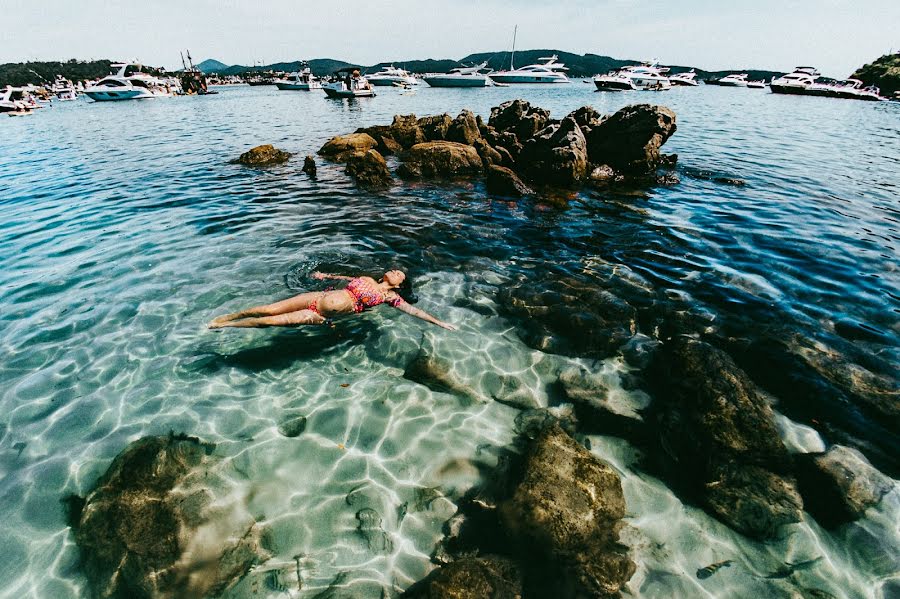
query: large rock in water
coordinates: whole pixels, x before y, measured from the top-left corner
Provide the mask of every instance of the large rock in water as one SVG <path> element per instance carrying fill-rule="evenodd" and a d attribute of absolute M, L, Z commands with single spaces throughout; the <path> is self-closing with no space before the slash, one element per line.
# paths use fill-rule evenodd
<path fill-rule="evenodd" d="M 664 343 L 650 367 L 647 379 L 653 383 L 654 397 L 648 416 L 657 428 L 663 473 L 679 487 L 695 495 L 715 515 L 739 531 L 756 538 L 772 538 L 783 524 L 801 521 L 802 502 L 794 481 L 786 474 L 790 461 L 777 429 L 773 412 L 766 399 L 742 370 L 722 351 L 704 342 L 681 336 Z"/>
<path fill-rule="evenodd" d="M 533 193 L 531 189 L 527 187 L 511 169 L 493 164 L 486 169 L 486 188 L 489 194 L 493 195 L 518 198 Z"/>
<path fill-rule="evenodd" d="M 597 165 L 605 164 L 623 172 L 631 174 L 643 174 L 653 171 L 661 162 L 660 148 L 676 130 L 676 115 L 670 108 L 645 104 L 624 107 L 610 117 L 592 127 L 586 136 L 588 156 L 591 162 Z"/>
<path fill-rule="evenodd" d="M 343 161 L 353 154 L 364 153 L 374 148 L 378 145 L 377 141 L 371 136 L 365 133 L 355 133 L 341 136 L 335 136 L 323 145 L 317 153 L 338 161 Z"/>
<path fill-rule="evenodd" d="M 409 599 L 521 599 L 523 593 L 521 572 L 515 562 L 507 558 L 492 556 L 463 558 L 433 571 L 429 576 L 406 591 L 401 597 Z"/>
<path fill-rule="evenodd" d="M 635 572 L 635 566 L 618 540 L 621 521 L 627 511 L 619 476 L 609 465 L 599 460 L 565 433 L 557 424 L 552 424 L 529 446 L 525 461 L 524 475 L 510 498 L 499 506 L 501 522 L 510 537 L 520 543 L 520 551 L 548 557 L 564 574 L 564 582 L 557 582 L 557 591 L 551 596 L 576 597 L 615 597 Z"/>
<path fill-rule="evenodd" d="M 160 599 L 215 596 L 245 575 L 253 565 L 269 557 L 260 545 L 259 531 L 251 517 L 231 514 L 220 505 L 211 510 L 212 498 L 203 487 L 190 492 L 191 485 L 185 485 L 192 471 L 208 464 L 213 446 L 190 437 L 171 435 L 167 437 L 145 437 L 133 443 L 120 454 L 84 500 L 70 499 L 70 505 L 78 507 L 69 516 L 93 598 Z"/>
<path fill-rule="evenodd" d="M 393 131 L 390 126 L 373 126 L 371 127 L 357 129 L 356 133 L 364 133 L 372 137 L 377 143 L 376 149 L 383 155 L 399 154 L 404 148 L 393 138 Z"/>
<path fill-rule="evenodd" d="M 449 177 L 472 174 L 481 172 L 483 165 L 482 161 L 474 147 L 458 143 L 445 141 L 435 141 L 413 145 L 403 156 L 404 162 L 398 170 L 399 175 L 406 178 L 434 176 Z"/>
<path fill-rule="evenodd" d="M 509 101 L 491 109 L 491 115 L 487 124 L 500 134 L 511 133 L 522 143 L 528 140 L 536 133 L 548 125 L 550 120 L 550 112 L 539 107 L 532 107 L 529 102 L 517 98 L 517 100 Z"/>
<path fill-rule="evenodd" d="M 529 179 L 541 183 L 571 186 L 586 179 L 588 171 L 587 146 L 585 138 L 574 118 L 567 117 L 558 124 L 552 124 L 537 133 L 525 143 L 518 159 L 519 168 Z"/>
<path fill-rule="evenodd" d="M 392 123 L 390 127 L 392 136 L 404 149 L 408 149 L 417 144 L 422 143 L 427 141 L 425 134 L 418 120 L 414 114 L 408 115 L 395 115 Z"/>
<path fill-rule="evenodd" d="M 282 163 L 288 160 L 291 156 L 290 152 L 282 151 L 269 144 L 255 147 L 244 153 L 236 160 L 237 163 L 249 166 L 265 166 Z"/>
<path fill-rule="evenodd" d="M 471 145 L 477 140 L 481 139 L 481 135 L 475 115 L 470 110 L 463 110 L 452 122 L 447 131 L 446 136 L 446 140 Z"/>
<path fill-rule="evenodd" d="M 372 189 L 389 187 L 394 179 L 382 155 L 372 148 L 365 153 L 353 154 L 348 158 L 346 172 L 354 178 L 358 186 Z"/>
<path fill-rule="evenodd" d="M 891 491 L 893 484 L 889 478 L 877 471 L 859 451 L 835 444 L 825 454 L 805 454 L 796 456 L 798 477 L 807 509 L 822 525 L 831 528 L 858 519 L 864 515 L 865 510 L 878 504 L 884 495 Z"/>
<path fill-rule="evenodd" d="M 423 117 L 418 119 L 417 123 L 419 127 L 423 132 L 427 141 L 439 141 L 446 140 L 448 131 L 453 121 L 452 117 L 448 114 L 444 113 L 445 114 Z"/>

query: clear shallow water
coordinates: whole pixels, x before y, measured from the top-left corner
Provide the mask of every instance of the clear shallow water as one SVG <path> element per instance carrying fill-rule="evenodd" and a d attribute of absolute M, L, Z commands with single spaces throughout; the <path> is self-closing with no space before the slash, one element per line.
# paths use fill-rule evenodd
<path fill-rule="evenodd" d="M 277 550 L 272 569 L 303 554 L 304 597 L 322 589 L 343 571 L 363 597 L 406 586 L 429 571 L 428 557 L 453 504 L 442 498 L 400 519 L 396 508 L 438 485 L 450 499 L 476 481 L 514 434 L 515 409 L 434 391 L 403 378 L 403 368 L 422 349 L 453 363 L 456 377 L 489 396 L 493 376 L 512 375 L 541 406 L 553 402 L 547 390 L 561 369 L 575 362 L 607 373 L 614 388 L 626 365 L 545 354 L 520 341 L 520 322 L 497 314 L 496 291 L 511 283 L 569 276 L 601 287 L 618 278 L 650 298 L 718 326 L 725 322 L 742 333 L 777 324 L 830 350 L 849 352 L 882 376 L 899 363 L 900 303 L 897 244 L 900 240 L 900 105 L 772 96 L 762 91 L 703 88 L 635 96 L 593 93 L 587 84 L 560 87 L 387 91 L 370 100 L 348 103 L 267 88 L 228 88 L 216 96 L 115 104 L 69 103 L 0 123 L 0 378 L 0 490 L 1 522 L 0 593 L 9 597 L 80 597 L 85 591 L 58 499 L 65 493 L 84 493 L 127 443 L 143 435 L 185 431 L 218 444 L 223 481 L 250 513 L 271 527 Z M 412 112 L 421 115 L 470 109 L 486 117 L 491 106 L 519 96 L 560 115 L 587 103 L 606 113 L 632 102 L 662 102 L 677 111 L 679 130 L 665 148 L 679 154 L 682 184 L 635 193 L 585 192 L 571 197 L 566 209 L 531 200 L 515 204 L 488 199 L 480 186 L 399 185 L 382 195 L 357 191 L 339 167 L 321 164 L 316 182 L 300 173 L 302 159 L 261 171 L 227 163 L 249 147 L 267 142 L 300 155 L 315 152 L 328 137 Z M 636 471 L 621 440 L 597 438 L 593 450 L 622 471 L 639 571 L 629 588 L 637 596 L 702 595 L 739 598 L 749 592 L 789 596 L 791 582 L 764 578 L 782 562 L 826 556 L 796 584 L 848 597 L 882 596 L 886 579 L 897 575 L 900 503 L 896 489 L 866 520 L 833 534 L 808 519 L 786 541 L 768 546 L 752 543 L 675 498 L 660 482 Z M 414 272 L 423 308 L 461 327 L 453 334 L 385 309 L 341 323 L 337 331 L 205 331 L 212 316 L 320 286 L 305 276 L 320 266 L 370 271 L 398 265 Z M 356 532 L 358 504 L 346 498 L 355 488 L 380 515 L 391 542 L 374 548 Z M 741 564 L 698 582 L 695 569 L 736 555 Z M 278 425 L 299 414 L 308 417 L 307 430 L 295 439 L 278 434 Z M 258 575 L 250 576 L 232 592 L 238 598 L 268 592 Z M 730 186 L 691 176 L 697 170 L 746 180 L 746 186 Z"/>

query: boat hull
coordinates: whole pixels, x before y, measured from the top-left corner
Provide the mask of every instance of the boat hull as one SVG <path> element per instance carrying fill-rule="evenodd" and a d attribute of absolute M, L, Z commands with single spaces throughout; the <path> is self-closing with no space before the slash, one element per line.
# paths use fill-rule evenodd
<path fill-rule="evenodd" d="M 671 86 L 695 87 L 700 85 L 697 81 L 692 81 L 671 78 L 669 79 Z"/>
<path fill-rule="evenodd" d="M 156 96 L 147 90 L 141 89 L 126 89 L 124 90 L 87 90 L 84 92 L 88 97 L 97 102 L 110 101 L 119 101 L 152 98 Z"/>
<path fill-rule="evenodd" d="M 280 90 L 287 91 L 310 91 L 314 89 L 320 89 L 323 87 L 319 84 L 315 83 L 280 83 L 275 83 L 276 87 Z"/>
<path fill-rule="evenodd" d="M 323 90 L 329 98 L 346 98 L 369 97 L 374 97 L 376 93 L 372 90 L 338 90 L 324 86 Z"/>
<path fill-rule="evenodd" d="M 771 93 L 797 95 L 813 95 L 808 93 L 807 86 L 780 85 L 782 84 L 771 83 L 770 85 Z"/>
<path fill-rule="evenodd" d="M 568 78 L 561 78 L 549 76 L 543 76 L 539 75 L 533 76 L 509 74 L 491 74 L 490 77 L 495 82 L 507 84 L 544 84 L 569 83 Z"/>
<path fill-rule="evenodd" d="M 475 77 L 459 77 L 455 78 L 449 77 L 424 77 L 424 81 L 431 87 L 463 87 L 467 88 L 474 87 L 487 87 L 487 78 Z"/>

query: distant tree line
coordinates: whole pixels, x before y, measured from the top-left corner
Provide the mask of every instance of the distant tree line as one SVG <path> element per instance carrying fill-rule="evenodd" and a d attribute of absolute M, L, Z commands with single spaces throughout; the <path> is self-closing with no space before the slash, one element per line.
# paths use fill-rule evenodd
<path fill-rule="evenodd" d="M 865 65 L 853 73 L 852 77 L 861 80 L 867 85 L 874 85 L 880 88 L 882 95 L 886 96 L 890 96 L 900 91 L 900 53 L 883 55 L 871 63 Z"/>
<path fill-rule="evenodd" d="M 23 86 L 29 84 L 42 85 L 52 83 L 59 74 L 72 81 L 99 79 L 109 74 L 112 61 L 108 60 L 82 61 L 71 59 L 65 62 L 33 62 L 0 64 L 0 88 L 10 85 L 15 86 Z M 159 70 L 146 67 L 142 70 L 152 73 L 158 73 Z"/>

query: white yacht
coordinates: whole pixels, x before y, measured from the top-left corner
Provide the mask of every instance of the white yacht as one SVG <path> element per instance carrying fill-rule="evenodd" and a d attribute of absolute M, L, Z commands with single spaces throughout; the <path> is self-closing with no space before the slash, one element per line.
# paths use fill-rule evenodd
<path fill-rule="evenodd" d="M 561 63 L 557 62 L 558 56 L 554 55 L 550 57 L 539 58 L 540 63 L 526 66 L 517 69 L 513 68 L 512 59 L 510 70 L 490 73 L 488 77 L 495 82 L 505 84 L 516 83 L 571 83 L 565 73 L 568 69 Z"/>
<path fill-rule="evenodd" d="M 748 74 L 731 74 L 717 80 L 715 84 L 722 86 L 739 87 L 748 87 Z"/>
<path fill-rule="evenodd" d="M 479 72 L 487 67 L 487 61 L 476 66 L 468 67 L 460 67 L 452 69 L 447 73 L 432 73 L 426 74 L 423 78 L 428 85 L 434 87 L 485 87 L 489 85 L 490 80 L 488 76 Z"/>
<path fill-rule="evenodd" d="M 0 91 L 0 113 L 19 114 L 23 114 L 29 112 L 33 107 L 26 101 L 23 88 L 15 88 L 11 86 L 7 86 L 4 90 Z"/>
<path fill-rule="evenodd" d="M 626 66 L 605 75 L 599 75 L 594 78 L 595 87 L 600 91 L 619 91 L 642 90 L 661 91 L 671 89 L 672 84 L 666 74 L 669 68 L 661 67 L 654 61 L 647 61 L 640 65 Z"/>
<path fill-rule="evenodd" d="M 275 85 L 280 90 L 289 90 L 308 91 L 316 89 L 322 89 L 322 84 L 320 80 L 311 73 L 311 68 L 306 64 L 302 70 L 290 74 L 283 79 L 275 79 Z"/>
<path fill-rule="evenodd" d="M 670 83 L 674 86 L 689 86 L 694 87 L 699 86 L 699 83 L 696 79 L 696 74 L 693 68 L 688 72 L 684 72 L 668 76 Z"/>
<path fill-rule="evenodd" d="M 757 89 L 764 89 L 766 86 L 766 82 L 763 80 L 759 80 L 755 81 L 747 81 L 747 87 Z"/>
<path fill-rule="evenodd" d="M 110 66 L 113 70 L 110 75 L 87 87 L 83 92 L 95 101 L 114 101 L 151 98 L 171 95 L 171 88 L 163 81 L 149 74 L 140 72 L 141 65 L 134 63 L 115 63 Z"/>
<path fill-rule="evenodd" d="M 322 89 L 329 98 L 342 98 L 373 97 L 376 95 L 372 85 L 367 80 L 360 75 L 358 70 L 354 69 L 344 69 L 336 72 L 331 80 L 323 85 Z"/>
<path fill-rule="evenodd" d="M 371 84 L 377 86 L 392 86 L 396 84 L 407 85 L 417 85 L 418 81 L 407 71 L 390 65 L 383 67 L 381 71 L 366 76 L 366 80 Z"/>
<path fill-rule="evenodd" d="M 78 96 L 75 87 L 72 82 L 66 79 L 61 75 L 57 75 L 50 89 L 51 93 L 55 95 L 57 100 L 66 101 L 75 100 Z"/>
<path fill-rule="evenodd" d="M 812 67 L 796 67 L 793 72 L 778 78 L 773 78 L 770 84 L 770 88 L 773 93 L 790 94 L 804 94 L 820 75 L 819 71 Z"/>

